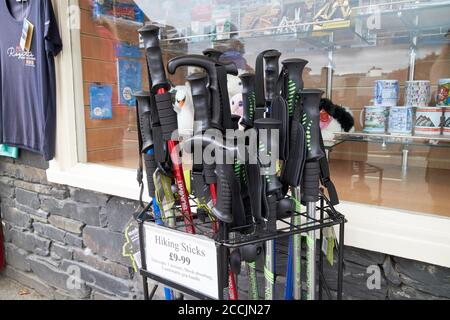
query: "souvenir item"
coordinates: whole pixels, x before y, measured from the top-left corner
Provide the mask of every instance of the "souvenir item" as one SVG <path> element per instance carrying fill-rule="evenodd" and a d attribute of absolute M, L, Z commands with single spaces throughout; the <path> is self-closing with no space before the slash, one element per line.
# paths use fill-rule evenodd
<path fill-rule="evenodd" d="M 440 135 L 441 133 L 442 116 L 443 112 L 443 108 L 439 107 L 431 107 L 427 108 L 416 108 L 415 127 L 415 134 L 432 135 Z"/>
<path fill-rule="evenodd" d="M 399 84 L 397 80 L 375 80 L 374 94 L 375 106 L 396 106 L 398 101 L 399 91 Z"/>
<path fill-rule="evenodd" d="M 386 129 L 386 120 L 388 111 L 386 107 L 366 106 L 360 114 L 360 122 L 363 127 L 363 131 L 369 133 L 385 133 Z M 364 121 L 362 121 L 363 119 L 364 117 Z"/>
<path fill-rule="evenodd" d="M 409 106 L 418 107 L 426 107 L 429 103 L 431 98 L 431 94 L 430 81 L 424 81 L 421 80 L 417 81 L 406 81 L 405 88 L 406 88 L 405 99 L 405 105 Z"/>
<path fill-rule="evenodd" d="M 388 132 L 390 133 L 411 134 L 413 125 L 413 111 L 412 107 L 406 106 L 397 106 L 395 107 L 390 107 L 389 114 L 389 119 Z"/>
<path fill-rule="evenodd" d="M 446 79 L 440 79 L 438 83 L 438 91 L 437 95 L 436 102 L 438 106 L 450 106 L 450 93 L 449 95 L 450 87 L 450 78 Z"/>
<path fill-rule="evenodd" d="M 450 108 L 445 108 L 444 118 L 443 123 L 443 134 L 446 136 L 450 136 Z"/>

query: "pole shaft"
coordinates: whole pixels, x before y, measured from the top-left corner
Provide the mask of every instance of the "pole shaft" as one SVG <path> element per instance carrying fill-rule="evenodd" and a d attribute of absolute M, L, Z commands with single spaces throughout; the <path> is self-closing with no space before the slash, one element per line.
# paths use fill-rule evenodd
<path fill-rule="evenodd" d="M 300 233 L 293 235 L 293 269 L 294 277 L 293 292 L 293 296 L 294 300 L 301 300 L 301 234 Z M 296 200 L 296 212 L 297 212 L 293 218 L 294 226 L 301 226 L 301 215 L 300 215 L 302 208 L 300 200 L 301 198 L 301 191 L 299 187 L 295 187 L 293 191 L 294 196 Z"/>
<path fill-rule="evenodd" d="M 307 268 L 307 272 L 308 296 L 308 300 L 316 300 L 316 230 L 308 231 L 307 244 L 307 261 L 308 259 Z M 315 219 L 316 207 L 316 202 L 307 202 L 307 212 L 310 222 L 314 220 L 311 219 Z"/>

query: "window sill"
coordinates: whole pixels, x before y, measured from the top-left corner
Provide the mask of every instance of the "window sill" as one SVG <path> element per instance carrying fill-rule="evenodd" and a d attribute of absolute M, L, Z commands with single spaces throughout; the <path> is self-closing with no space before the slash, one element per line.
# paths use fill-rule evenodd
<path fill-rule="evenodd" d="M 345 230 L 345 244 L 351 246 L 384 253 L 401 257 L 430 263 L 450 268 L 450 218 L 428 214 L 374 206 L 350 202 L 342 202 L 337 208 L 348 220 Z"/>
<path fill-rule="evenodd" d="M 140 188 L 136 179 L 137 174 L 136 170 L 88 163 L 79 163 L 67 170 L 61 170 L 55 166 L 51 166 L 47 171 L 47 177 L 50 182 L 67 185 L 74 187 L 80 188 L 129 199 L 135 200 L 139 199 Z M 147 202 L 150 200 L 147 190 L 144 190 L 144 196 L 143 200 Z"/>

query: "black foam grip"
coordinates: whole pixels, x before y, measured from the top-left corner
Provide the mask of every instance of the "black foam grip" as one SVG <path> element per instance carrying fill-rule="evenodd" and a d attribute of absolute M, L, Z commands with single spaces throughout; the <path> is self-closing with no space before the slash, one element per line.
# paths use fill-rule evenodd
<path fill-rule="evenodd" d="M 146 171 L 149 194 L 151 198 L 155 197 L 155 186 L 153 178 L 153 175 L 157 168 L 157 162 L 156 162 L 154 154 L 144 154 L 144 162 Z"/>
<path fill-rule="evenodd" d="M 208 78 L 206 74 L 202 73 L 197 73 L 191 75 L 187 77 L 187 81 L 190 83 L 193 102 L 194 112 L 194 135 L 198 135 L 203 133 L 211 127 L 210 119 L 211 115 L 210 106 L 210 97 L 208 87 Z"/>
<path fill-rule="evenodd" d="M 272 108 L 271 113 L 271 118 L 279 120 L 281 123 L 279 134 L 279 156 L 280 160 L 287 160 L 289 152 L 289 117 L 288 106 L 285 99 L 278 95 L 272 99 L 271 108 Z"/>
<path fill-rule="evenodd" d="M 222 129 L 233 129 L 233 124 L 231 116 L 231 111 L 229 97 L 227 82 L 227 71 L 225 66 L 221 65 L 217 65 L 218 83 L 220 95 L 220 102 L 219 102 L 221 114 L 220 117 L 222 121 Z"/>
<path fill-rule="evenodd" d="M 165 146 L 166 144 L 163 138 L 162 128 L 159 124 L 158 126 L 154 126 L 152 129 L 154 145 L 154 151 L 156 162 L 162 163 L 166 161 L 166 150 Z"/>
<path fill-rule="evenodd" d="M 216 164 L 217 188 L 217 195 L 218 195 L 216 203 L 212 210 L 212 214 L 220 220 L 226 223 L 233 223 L 232 208 L 232 189 L 234 174 L 232 166 L 227 164 Z"/>
<path fill-rule="evenodd" d="M 253 127 L 256 100 L 255 91 L 255 74 L 247 73 L 240 76 L 242 82 L 243 90 L 242 88 L 243 102 L 243 114 L 241 124 L 247 129 Z"/>
<path fill-rule="evenodd" d="M 163 88 L 169 91 L 170 86 L 167 80 L 164 67 L 161 50 L 159 42 L 159 27 L 152 25 L 147 25 L 142 28 L 139 31 L 143 39 L 144 45 L 146 51 L 146 55 L 148 67 L 152 84 L 152 88 L 151 89 L 153 93 L 156 93 L 158 89 Z"/>
<path fill-rule="evenodd" d="M 178 128 L 177 115 L 173 108 L 170 92 L 165 94 L 159 94 L 155 96 L 156 104 L 159 116 L 162 129 L 162 134 L 165 141 L 170 140 L 177 137 L 173 135 Z"/>
<path fill-rule="evenodd" d="M 287 70 L 288 74 L 287 80 L 290 80 L 294 82 L 296 86 L 296 92 L 303 90 L 304 86 L 304 83 L 302 75 L 304 68 L 308 63 L 308 61 L 301 59 L 294 58 L 292 59 L 287 59 L 283 61 L 282 62 L 283 67 Z"/>
<path fill-rule="evenodd" d="M 320 165 L 318 161 L 306 162 L 302 184 L 303 198 L 301 199 L 307 202 L 317 202 L 319 198 L 319 192 L 320 170 Z"/>
<path fill-rule="evenodd" d="M 255 68 L 255 84 L 256 104 L 256 108 L 259 109 L 257 113 L 255 113 L 255 119 L 261 118 L 263 113 L 261 109 L 265 109 L 266 105 L 265 87 L 264 72 L 264 58 L 266 54 L 272 51 L 276 51 L 278 50 L 269 49 L 259 53 L 256 59 Z"/>
<path fill-rule="evenodd" d="M 283 184 L 295 187 L 299 187 L 301 180 L 301 176 L 303 172 L 304 161 L 306 153 L 305 144 L 305 134 L 303 128 L 298 121 L 293 121 L 291 126 L 290 151 L 288 159 L 285 163 L 281 177 Z"/>
<path fill-rule="evenodd" d="M 260 172 L 261 170 L 259 164 L 247 164 L 246 169 L 248 180 L 249 196 L 251 200 L 251 208 L 253 217 L 256 222 L 260 222 L 263 220 L 262 217 L 262 178 Z"/>
<path fill-rule="evenodd" d="M 318 160 L 325 156 L 320 143 L 320 107 L 319 107 L 321 96 L 323 95 L 323 91 L 316 89 L 308 89 L 301 92 L 301 97 L 303 104 L 303 113 L 301 121 L 306 133 L 307 149 L 306 161 Z"/>
<path fill-rule="evenodd" d="M 265 78 L 266 100 L 268 101 L 272 100 L 276 93 L 277 82 L 279 75 L 279 59 L 281 55 L 280 51 L 274 50 L 270 50 L 264 55 L 265 65 L 266 65 L 265 70 Z"/>
<path fill-rule="evenodd" d="M 150 98 L 149 94 L 139 93 L 135 94 L 136 100 L 136 106 L 138 113 L 138 118 L 139 124 L 140 134 L 142 138 L 142 148 L 141 152 L 145 154 L 149 148 L 153 146 L 153 139 L 151 126 L 150 103 Z"/>
<path fill-rule="evenodd" d="M 241 193 L 241 187 L 236 177 L 233 176 L 232 179 L 233 180 L 232 187 L 232 206 L 233 222 L 232 226 L 235 227 L 242 227 L 247 225 L 247 221 L 246 217 L 244 204 Z"/>

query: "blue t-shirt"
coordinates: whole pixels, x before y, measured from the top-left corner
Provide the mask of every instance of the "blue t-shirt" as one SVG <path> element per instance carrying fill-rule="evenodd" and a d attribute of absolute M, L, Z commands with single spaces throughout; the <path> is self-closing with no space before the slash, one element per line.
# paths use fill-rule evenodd
<path fill-rule="evenodd" d="M 0 143 L 19 147 L 42 154 L 46 160 L 51 160 L 54 156 L 55 148 L 56 114 L 56 87 L 54 57 L 62 50 L 62 44 L 52 5 L 50 0 L 29 0 L 25 1 L 9 0 L 0 0 L 0 111 Z M 23 51 L 20 47 L 20 40 L 25 17 L 34 25 L 34 31 L 30 51 Z"/>

